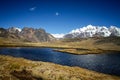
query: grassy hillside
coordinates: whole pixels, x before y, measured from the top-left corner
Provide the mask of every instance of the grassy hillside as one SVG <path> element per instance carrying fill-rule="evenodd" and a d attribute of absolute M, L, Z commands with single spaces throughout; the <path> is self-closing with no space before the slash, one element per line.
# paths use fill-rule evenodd
<path fill-rule="evenodd" d="M 105 38 L 90 38 L 78 39 L 80 38 L 70 39 L 59 40 L 48 42 L 41 42 L 37 43 L 27 42 L 20 41 L 18 40 L 14 41 L 14 39 L 12 40 L 13 39 L 8 39 L 0 38 L 0 47 L 48 47 L 57 48 L 61 48 L 59 49 L 55 49 L 55 51 L 68 52 L 68 53 L 77 54 L 89 54 L 93 53 L 91 54 L 102 53 L 108 51 L 120 51 L 120 37 L 107 37 Z"/>

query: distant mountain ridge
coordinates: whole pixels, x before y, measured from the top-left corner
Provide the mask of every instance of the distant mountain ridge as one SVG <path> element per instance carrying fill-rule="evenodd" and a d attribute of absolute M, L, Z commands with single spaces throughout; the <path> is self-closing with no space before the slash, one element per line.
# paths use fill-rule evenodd
<path fill-rule="evenodd" d="M 110 28 L 108 28 L 104 26 L 100 27 L 101 26 L 96 26 L 88 25 L 88 26 L 81 28 L 73 30 L 69 33 L 65 35 L 64 34 L 64 38 L 76 38 L 74 37 L 82 38 L 95 37 L 104 37 L 115 36 L 120 37 L 120 28 L 118 28 L 114 26 L 110 26 Z"/>
<path fill-rule="evenodd" d="M 46 42 L 51 41 L 56 39 L 52 36 L 52 35 L 48 33 L 43 29 L 39 28 L 41 29 L 37 29 L 25 27 L 22 29 L 14 27 L 11 27 L 7 29 L 1 28 L 0 29 L 0 37 L 8 38 L 13 39 L 19 39 L 20 41 L 29 42 Z"/>

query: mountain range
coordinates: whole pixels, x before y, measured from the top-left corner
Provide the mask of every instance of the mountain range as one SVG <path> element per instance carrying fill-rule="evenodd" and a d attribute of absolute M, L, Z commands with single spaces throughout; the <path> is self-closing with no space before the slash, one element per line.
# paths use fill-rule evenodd
<path fill-rule="evenodd" d="M 52 41 L 56 39 L 52 36 L 52 35 L 48 33 L 43 29 L 39 28 L 41 29 L 37 29 L 25 27 L 22 29 L 14 27 L 11 27 L 7 29 L 1 28 L 0 29 L 0 37 L 11 39 L 18 40 L 26 42 L 43 42 Z"/>
<path fill-rule="evenodd" d="M 11 27 L 7 29 L 1 28 L 0 29 L 0 37 L 10 39 L 12 40 L 13 38 L 15 42 L 17 39 L 18 41 L 29 42 L 44 42 L 53 41 L 57 39 L 55 38 L 82 38 L 97 37 L 106 37 L 115 36 L 120 37 L 120 28 L 113 26 L 111 26 L 108 28 L 104 26 L 98 26 L 88 25 L 88 26 L 77 29 L 71 31 L 67 34 L 52 34 L 48 33 L 43 29 L 42 28 L 38 29 L 31 28 L 25 27 L 22 29 L 15 27 Z"/>
<path fill-rule="evenodd" d="M 80 38 L 96 37 L 105 37 L 116 36 L 120 37 L 120 28 L 113 26 L 111 26 L 108 28 L 104 26 L 96 26 L 88 25 L 88 26 L 73 30 L 67 34 L 64 35 L 63 38 L 77 38 L 75 37 Z"/>

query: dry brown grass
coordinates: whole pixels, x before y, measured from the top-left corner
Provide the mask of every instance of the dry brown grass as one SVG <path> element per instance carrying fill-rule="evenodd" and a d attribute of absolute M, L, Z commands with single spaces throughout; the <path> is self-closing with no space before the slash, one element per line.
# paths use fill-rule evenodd
<path fill-rule="evenodd" d="M 95 44 L 100 41 L 98 40 L 100 39 L 87 38 L 89 39 L 79 40 L 81 41 L 66 42 L 58 40 L 59 41 L 49 42 L 42 42 L 38 43 L 22 42 L 17 42 L 6 40 L 0 39 L 1 43 L 0 41 L 0 47 L 46 47 L 57 48 L 62 48 L 60 49 L 55 50 L 57 51 L 66 52 L 74 54 L 95 54 L 102 53 L 106 51 L 113 51 L 111 50 L 116 51 L 120 51 L 120 45 L 117 45 L 111 42 L 109 43 L 110 42 L 106 43 L 102 42 L 102 44 Z"/>
<path fill-rule="evenodd" d="M 53 47 L 58 48 L 76 48 L 80 49 L 78 48 L 82 49 L 86 49 L 95 50 L 99 49 L 104 50 L 119 50 L 120 52 L 120 45 L 118 45 L 114 44 L 115 40 L 114 42 L 110 42 L 110 41 L 106 43 L 107 42 L 98 43 L 99 41 L 99 39 L 90 38 L 82 40 L 78 41 L 80 40 L 71 42 L 66 42 L 59 40 L 51 42 L 41 42 L 37 43 L 27 42 L 14 41 L 10 39 L 11 40 L 4 38 L 0 38 L 0 46 L 3 47 L 10 47 L 8 46 L 12 47 L 10 46 L 14 47 L 18 47 L 16 46 L 21 47 L 51 47 L 55 48 Z"/>
<path fill-rule="evenodd" d="M 100 73 L 77 67 L 73 67 L 63 66 L 60 65 L 47 62 L 36 61 L 32 61 L 21 58 L 16 58 L 8 56 L 0 56 L 0 80 L 120 80 L 120 77 L 108 75 Z"/>
<path fill-rule="evenodd" d="M 113 76 L 100 73 L 96 72 L 81 68 L 75 67 L 73 67 L 63 66 L 51 63 L 43 62 L 39 62 L 31 61 L 21 58 L 15 58 L 8 56 L 0 56 L 0 80 L 21 80 L 25 79 L 25 80 L 29 79 L 34 80 L 54 80 L 120 80 L 120 77 Z M 45 47 L 60 48 L 61 51 L 66 52 L 72 53 L 75 54 L 84 54 L 97 53 L 101 53 L 102 51 L 106 51 L 111 50 L 120 51 L 120 45 L 117 45 L 113 43 L 107 43 L 99 44 L 95 44 L 97 40 L 93 39 L 88 39 L 77 41 L 71 42 L 67 42 L 59 41 L 51 42 L 33 43 L 17 42 L 12 40 L 2 39 L 0 37 L 0 47 Z M 23 75 L 26 74 L 26 76 Z M 84 50 L 79 50 L 82 49 Z"/>
<path fill-rule="evenodd" d="M 69 49 L 54 49 L 54 51 L 58 51 L 58 52 L 66 52 L 71 54 L 76 54 L 76 55 L 79 55 L 79 54 L 82 55 L 82 54 L 100 54 L 100 53 L 104 53 L 105 51 L 104 50 L 100 50 L 100 49 L 86 49 L 86 50 L 85 49 L 79 49 L 79 50 L 78 49 L 72 48 L 71 49 L 69 48 Z M 107 52 L 107 51 L 106 51 Z"/>

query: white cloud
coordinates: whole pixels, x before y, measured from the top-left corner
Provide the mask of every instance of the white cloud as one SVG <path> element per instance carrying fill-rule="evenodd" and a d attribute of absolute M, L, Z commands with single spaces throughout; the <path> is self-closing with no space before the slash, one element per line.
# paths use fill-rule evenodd
<path fill-rule="evenodd" d="M 61 15 L 57 12 L 54 14 L 57 16 Z"/>
<path fill-rule="evenodd" d="M 56 38 L 64 38 L 62 37 L 66 34 L 61 34 L 63 33 L 59 34 L 51 34 Z"/>
<path fill-rule="evenodd" d="M 33 11 L 36 9 L 36 8 L 37 7 L 33 7 L 28 10 Z"/>

